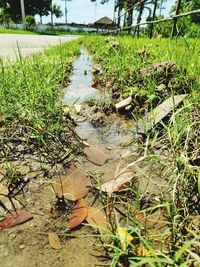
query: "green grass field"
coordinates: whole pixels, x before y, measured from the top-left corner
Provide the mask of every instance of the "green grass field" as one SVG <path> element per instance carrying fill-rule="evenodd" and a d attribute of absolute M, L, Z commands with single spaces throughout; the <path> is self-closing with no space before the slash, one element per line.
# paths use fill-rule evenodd
<path fill-rule="evenodd" d="M 6 29 L 0 28 L 0 34 L 29 34 L 33 35 L 37 34 L 37 33 L 30 31 L 21 30 L 15 29 Z"/>
<path fill-rule="evenodd" d="M 62 31 L 54 30 L 52 31 L 51 29 L 42 31 L 37 30 L 31 31 L 26 30 L 12 29 L 6 29 L 0 28 L 0 34 L 22 34 L 39 35 L 54 35 L 58 36 L 69 35 L 87 35 L 87 33 L 85 32 L 66 31 Z"/>

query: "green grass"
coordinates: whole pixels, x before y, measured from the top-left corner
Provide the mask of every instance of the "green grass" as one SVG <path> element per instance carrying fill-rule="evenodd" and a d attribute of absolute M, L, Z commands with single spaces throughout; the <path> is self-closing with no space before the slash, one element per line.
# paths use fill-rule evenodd
<path fill-rule="evenodd" d="M 83 32 L 70 31 L 66 31 L 62 30 L 64 31 L 53 30 L 53 31 L 50 29 L 42 31 L 37 30 L 33 32 L 43 35 L 54 35 L 58 36 L 71 35 L 88 35 L 88 33 L 87 33 L 83 31 Z"/>
<path fill-rule="evenodd" d="M 4 66 L 4 62 L 1 60 L 0 73 L 1 77 L 0 90 L 0 112 L 6 116 L 21 119 L 25 118 L 33 124 L 37 123 L 46 124 L 47 118 L 51 118 L 50 121 L 54 119 L 58 111 L 58 104 L 60 100 L 60 94 L 58 89 L 62 86 L 69 77 L 72 63 L 74 59 L 79 52 L 80 47 L 79 42 L 71 42 L 60 46 L 46 50 L 43 54 L 37 54 L 30 58 L 24 59 L 19 55 L 18 61 L 13 65 L 9 66 Z"/>
<path fill-rule="evenodd" d="M 131 200 L 126 196 L 123 201 L 119 196 L 113 195 L 104 206 L 111 205 L 110 210 L 115 209 L 119 204 L 124 206 L 127 212 L 122 219 L 123 225 L 135 239 L 123 249 L 116 234 L 116 227 L 112 232 L 111 242 L 103 245 L 107 250 L 112 259 L 112 266 L 190 266 L 199 260 L 198 253 L 199 232 L 197 224 L 199 216 L 199 173 L 198 169 L 199 145 L 199 106 L 200 96 L 199 92 L 200 84 L 200 39 L 146 39 L 142 38 L 138 39 L 124 36 L 125 37 L 85 37 L 85 44 L 91 52 L 94 60 L 100 65 L 103 73 L 95 77 L 110 94 L 113 104 L 128 96 L 132 96 L 133 102 L 128 112 L 132 115 L 132 120 L 151 110 L 170 96 L 187 93 L 188 97 L 180 108 L 173 110 L 171 117 L 157 129 L 153 129 L 150 133 L 146 133 L 148 150 L 146 164 L 150 164 L 164 170 L 160 175 L 166 182 L 168 186 L 165 192 L 160 192 L 156 197 L 161 199 L 162 210 L 170 231 L 163 234 L 161 230 L 155 234 L 150 229 L 146 228 L 134 219 L 134 207 L 138 205 L 138 200 L 149 195 L 142 195 L 130 186 L 136 197 Z M 155 63 L 168 61 L 175 63 L 175 70 L 166 68 L 160 73 L 146 68 Z M 143 245 L 151 256 L 146 256 L 135 251 L 135 242 Z M 164 250 L 160 247 L 155 246 L 155 239 L 163 240 L 166 245 Z M 149 208 L 143 210 L 147 215 L 159 207 L 151 203 Z M 156 143 L 162 144 L 160 151 L 154 148 Z M 110 225 L 117 225 L 115 220 Z M 147 75 L 142 75 L 144 69 Z"/>
<path fill-rule="evenodd" d="M 42 31 L 36 30 L 30 31 L 26 30 L 12 29 L 6 29 L 0 28 L 0 34 L 22 34 L 39 35 L 53 35 L 57 36 L 70 35 L 87 35 L 89 34 L 85 32 L 67 31 L 62 30 L 64 31 L 53 30 L 53 32 L 50 28 L 47 30 L 40 30 Z"/>
<path fill-rule="evenodd" d="M 24 34 L 35 35 L 38 33 L 34 32 L 25 30 L 13 29 L 6 29 L 0 28 L 0 34 Z"/>
<path fill-rule="evenodd" d="M 138 101 L 147 102 L 149 109 L 152 105 L 156 105 L 173 92 L 177 94 L 187 92 L 196 91 L 198 90 L 200 73 L 200 59 L 199 61 L 200 42 L 198 39 L 194 40 L 190 39 L 191 40 L 180 39 L 176 40 L 162 39 L 134 39 L 130 37 L 120 37 L 113 39 L 98 37 L 88 37 L 85 40 L 86 44 L 92 53 L 94 51 L 94 60 L 99 62 L 104 72 L 103 78 L 105 82 L 109 79 L 112 84 L 112 96 L 116 90 L 119 97 L 125 97 L 131 95 L 138 98 Z M 165 80 L 160 79 L 155 72 L 150 78 L 146 77 L 141 80 L 140 69 L 147 67 L 153 63 L 168 61 L 176 63 L 180 68 L 178 72 L 174 74 L 173 80 L 171 86 L 168 82 L 170 77 L 166 74 Z M 142 105 L 138 105 L 141 109 Z"/>

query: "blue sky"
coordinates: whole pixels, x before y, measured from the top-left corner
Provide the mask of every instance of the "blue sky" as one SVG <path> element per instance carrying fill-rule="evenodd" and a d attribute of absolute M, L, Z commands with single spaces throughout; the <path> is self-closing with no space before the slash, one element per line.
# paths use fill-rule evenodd
<path fill-rule="evenodd" d="M 109 3 L 102 5 L 100 3 L 101 0 L 97 0 L 96 9 L 95 8 L 95 3 L 91 2 L 89 1 L 91 0 L 72 0 L 71 2 L 67 2 L 68 10 L 68 22 L 84 23 L 89 24 L 87 23 L 92 23 L 96 20 L 102 18 L 100 17 L 106 16 L 110 17 L 112 20 L 113 16 L 114 4 L 114 0 L 110 0 Z M 163 13 L 166 17 L 168 15 L 171 7 L 174 4 L 175 0 L 167 0 L 166 6 L 166 10 L 163 11 Z M 53 3 L 60 5 L 64 15 L 64 1 L 62 0 L 53 0 Z M 58 19 L 54 19 L 55 22 L 64 22 L 66 17 L 62 16 L 64 17 Z M 50 22 L 50 16 L 43 18 L 43 22 L 46 23 Z M 38 19 L 37 17 L 37 21 L 39 21 Z"/>

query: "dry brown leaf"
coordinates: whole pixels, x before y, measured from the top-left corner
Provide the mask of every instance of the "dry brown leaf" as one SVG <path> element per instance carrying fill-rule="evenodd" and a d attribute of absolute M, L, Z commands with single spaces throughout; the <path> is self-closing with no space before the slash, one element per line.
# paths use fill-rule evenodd
<path fill-rule="evenodd" d="M 145 216 L 143 212 L 139 210 L 137 210 L 135 214 L 137 222 L 139 222 L 145 218 Z"/>
<path fill-rule="evenodd" d="M 58 178 L 57 181 L 55 188 L 56 193 L 61 196 L 64 195 L 65 198 L 69 200 L 75 201 L 82 198 L 87 195 L 90 185 L 91 187 L 90 179 L 83 171 L 77 168 L 73 168 L 69 170 L 69 171 L 66 176 L 61 177 L 62 182 L 58 181 L 60 180 Z"/>
<path fill-rule="evenodd" d="M 97 226 L 99 229 L 100 231 L 101 229 L 102 228 L 107 228 L 108 225 L 105 214 L 99 209 L 94 207 L 89 207 L 88 210 L 88 214 L 86 220 L 89 224 Z"/>
<path fill-rule="evenodd" d="M 115 178 L 102 184 L 98 189 L 100 189 L 102 191 L 106 192 L 110 195 L 114 192 L 120 191 L 120 190 L 125 183 L 129 182 L 133 179 L 134 175 L 134 172 L 130 172 L 130 171 L 121 174 Z"/>
<path fill-rule="evenodd" d="M 88 209 L 86 201 L 82 199 L 80 199 L 73 208 L 73 210 L 70 218 L 67 225 L 66 230 L 70 230 L 75 228 L 81 224 L 86 218 L 88 214 Z"/>
<path fill-rule="evenodd" d="M 55 233 L 49 233 L 48 235 L 49 243 L 51 247 L 57 250 L 60 250 L 62 248 L 58 235 Z"/>
<path fill-rule="evenodd" d="M 84 150 L 84 154 L 86 155 L 88 160 L 97 165 L 101 166 L 105 164 L 108 159 L 108 157 L 105 152 L 104 149 L 99 148 L 101 147 L 86 147 Z"/>
<path fill-rule="evenodd" d="M 33 218 L 32 214 L 29 211 L 25 210 L 21 210 L 16 213 L 15 211 L 11 216 L 11 214 L 7 215 L 4 220 L 0 221 L 0 228 L 10 228 L 20 224 L 24 223 L 29 220 Z"/>

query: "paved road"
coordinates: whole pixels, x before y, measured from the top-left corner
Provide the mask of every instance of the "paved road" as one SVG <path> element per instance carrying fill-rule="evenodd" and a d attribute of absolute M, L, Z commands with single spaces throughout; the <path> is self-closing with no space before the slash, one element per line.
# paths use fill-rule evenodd
<path fill-rule="evenodd" d="M 8 58 L 12 60 L 15 60 L 17 51 L 18 51 L 17 47 L 17 43 L 19 45 L 22 56 L 28 56 L 33 54 L 39 52 L 43 51 L 47 47 L 59 44 L 61 42 L 66 42 L 79 38 L 79 36 L 54 36 L 30 35 L 10 34 L 0 34 L 0 57 L 3 58 Z"/>

